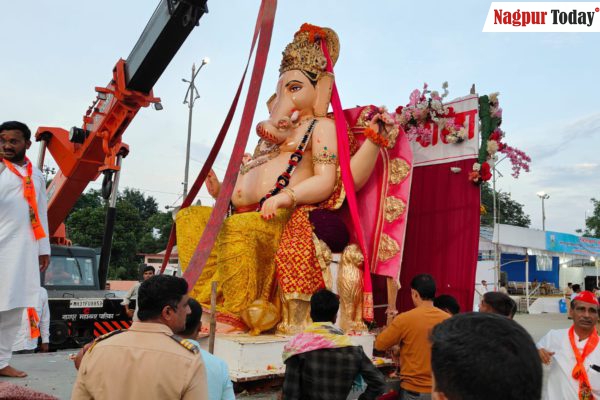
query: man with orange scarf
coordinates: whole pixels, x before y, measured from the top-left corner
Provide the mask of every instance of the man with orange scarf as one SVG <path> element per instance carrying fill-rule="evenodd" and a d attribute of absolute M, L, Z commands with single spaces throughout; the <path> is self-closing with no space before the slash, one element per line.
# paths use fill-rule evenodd
<path fill-rule="evenodd" d="M 543 400 L 576 399 L 581 400 L 600 399 L 600 350 L 597 329 L 599 305 L 598 299 L 590 291 L 582 291 L 571 302 L 573 325 L 567 329 L 551 330 L 538 342 L 537 346 L 542 362 L 549 367 L 547 382 L 543 391 Z"/>
<path fill-rule="evenodd" d="M 9 366 L 16 335 L 20 327 L 24 308 L 37 307 L 40 290 L 40 272 L 48 268 L 50 249 L 47 222 L 47 203 L 45 180 L 40 170 L 34 167 L 25 154 L 31 143 L 31 132 L 25 124 L 15 121 L 0 124 L 0 304 L 0 376 L 25 377 L 26 373 Z"/>

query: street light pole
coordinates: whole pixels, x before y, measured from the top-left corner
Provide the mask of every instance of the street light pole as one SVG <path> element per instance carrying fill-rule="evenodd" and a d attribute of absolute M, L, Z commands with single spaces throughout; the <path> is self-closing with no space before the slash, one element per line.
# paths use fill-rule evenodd
<path fill-rule="evenodd" d="M 590 260 L 595 263 L 594 264 L 596 272 L 596 287 L 600 287 L 599 269 L 600 265 L 600 260 L 596 259 L 596 257 L 592 256 L 591 255 Z"/>
<path fill-rule="evenodd" d="M 497 166 L 507 157 L 505 155 L 501 160 L 497 160 L 497 156 L 495 156 L 492 171 L 493 176 L 492 181 L 493 214 L 493 224 L 494 236 L 496 237 L 496 241 L 494 249 L 494 268 L 495 290 L 498 290 L 500 285 L 501 269 L 500 233 L 500 228 L 498 224 L 498 206 L 501 200 L 497 198 L 496 185 L 497 173 L 500 177 L 504 176 L 497 170 Z"/>
<path fill-rule="evenodd" d="M 587 219 L 588 219 L 587 215 L 590 214 L 591 214 L 591 210 L 585 210 L 584 215 L 584 228 L 587 228 Z"/>
<path fill-rule="evenodd" d="M 493 205 L 493 226 L 494 234 L 496 237 L 496 242 L 494 248 L 494 280 L 495 290 L 498 290 L 501 273 L 500 266 L 501 259 L 500 246 L 500 233 L 498 223 L 497 201 L 496 194 L 496 166 L 495 164 L 492 171 L 493 175 L 492 183 Z"/>
<path fill-rule="evenodd" d="M 544 201 L 550 197 L 548 194 L 542 191 L 537 193 L 537 196 L 541 198 L 542 202 L 542 230 L 545 231 L 545 219 L 546 221 L 545 212 L 545 205 Z"/>
<path fill-rule="evenodd" d="M 200 98 L 198 91 L 194 83 L 196 77 L 202 67 L 210 62 L 210 58 L 205 57 L 197 71 L 196 72 L 195 62 L 192 66 L 191 80 L 182 79 L 182 81 L 188 83 L 188 89 L 184 98 L 184 104 L 188 104 L 189 111 L 188 120 L 188 128 L 186 152 L 184 181 L 183 184 L 183 199 L 187 196 L 188 191 L 189 173 L 190 148 L 191 142 L 192 122 L 193 108 L 196 99 Z"/>

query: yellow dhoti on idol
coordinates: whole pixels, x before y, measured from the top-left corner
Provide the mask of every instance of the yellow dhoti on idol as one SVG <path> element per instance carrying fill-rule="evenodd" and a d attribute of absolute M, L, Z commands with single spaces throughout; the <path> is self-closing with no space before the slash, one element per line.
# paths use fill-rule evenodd
<path fill-rule="evenodd" d="M 258 212 L 249 212 L 233 215 L 225 219 L 215 245 L 200 277 L 189 294 L 207 308 L 210 307 L 211 281 L 218 281 L 217 300 L 218 321 L 237 327 L 246 328 L 239 315 L 256 299 L 271 300 L 275 297 L 276 286 L 275 279 L 275 254 L 279 246 L 280 239 L 290 215 L 289 210 L 278 210 L 276 217 L 270 220 L 263 219 Z M 180 211 L 176 218 L 179 259 L 184 272 L 188 265 L 210 216 L 213 208 L 201 206 L 192 206 Z"/>

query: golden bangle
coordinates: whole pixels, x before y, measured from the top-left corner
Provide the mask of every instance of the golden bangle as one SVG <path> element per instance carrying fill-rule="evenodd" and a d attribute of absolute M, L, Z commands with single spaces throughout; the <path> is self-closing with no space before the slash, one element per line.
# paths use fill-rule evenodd
<path fill-rule="evenodd" d="M 292 204 L 291 208 L 296 208 L 297 204 L 297 200 L 295 192 L 290 188 L 283 188 L 282 191 L 283 192 L 287 194 L 291 199 L 292 200 Z"/>

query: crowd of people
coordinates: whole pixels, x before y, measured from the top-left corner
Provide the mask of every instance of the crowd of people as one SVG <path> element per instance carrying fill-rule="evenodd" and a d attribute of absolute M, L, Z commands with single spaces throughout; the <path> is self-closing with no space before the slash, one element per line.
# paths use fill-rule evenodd
<path fill-rule="evenodd" d="M 397 316 L 376 338 L 375 347 L 378 351 L 400 345 L 400 399 L 507 399 L 542 398 L 542 362 L 550 351 L 544 348 L 544 338 L 538 345 L 539 353 L 531 337 L 519 324 L 512 320 L 516 307 L 512 299 L 503 293 L 489 292 L 484 295 L 478 313 L 448 313 L 441 308 L 457 311 L 457 303 L 449 296 L 436 296 L 436 286 L 432 276 L 424 274 L 413 277 L 410 291 L 415 308 Z M 112 391 L 118 383 L 156 374 L 153 352 L 166 352 L 170 368 L 169 374 L 162 376 L 161 386 L 128 387 L 127 396 L 133 398 L 158 393 L 165 398 L 194 398 L 203 390 L 210 394 L 208 398 L 233 398 L 233 393 L 225 364 L 220 360 L 200 350 L 196 338 L 200 330 L 201 306 L 186 296 L 187 285 L 183 279 L 169 276 L 156 276 L 143 281 L 138 292 L 138 321 L 126 332 L 102 337 L 78 356 L 79 373 L 73 392 L 74 399 L 107 398 L 101 395 Z M 346 399 L 352 390 L 361 390 L 360 400 L 388 397 L 385 378 L 374 366 L 369 356 L 335 325 L 339 307 L 339 298 L 333 293 L 324 289 L 311 296 L 311 324 L 301 333 L 291 338 L 285 347 L 283 357 L 286 367 L 282 393 L 283 399 Z M 135 368 L 126 368 L 132 374 L 106 370 L 111 362 L 127 366 L 135 364 Z M 574 315 L 580 311 L 581 304 L 590 299 L 574 298 Z M 204 373 L 195 365 L 189 352 L 204 364 Z M 143 355 L 145 362 L 139 365 L 134 361 Z M 553 399 L 566 397 L 552 397 L 547 390 L 544 398 Z M 596 306 L 584 306 L 588 313 Z M 176 360 L 181 363 L 182 369 L 176 367 Z M 170 385 L 171 379 L 180 385 Z M 560 349 L 553 343 L 549 348 Z M 205 385 L 192 385 L 200 381 Z"/>
<path fill-rule="evenodd" d="M 436 288 L 433 277 L 424 274 L 413 277 L 411 291 L 414 308 L 397 316 L 376 338 L 375 349 L 384 350 L 400 345 L 400 399 L 507 399 L 540 398 L 542 387 L 542 365 L 540 356 L 530 335 L 511 318 L 515 308 L 496 298 L 507 295 L 492 296 L 479 313 L 450 314 L 434 305 Z M 129 398 L 193 398 L 230 399 L 234 396 L 226 365 L 223 361 L 201 350 L 197 340 L 201 326 L 202 307 L 187 295 L 187 283 L 182 278 L 160 275 L 143 280 L 138 291 L 137 319 L 129 330 L 105 335 L 81 351 L 76 360 L 79 371 L 72 395 L 72 399 L 103 399 L 120 395 Z M 369 356 L 335 325 L 340 303 L 337 295 L 323 288 L 311 297 L 311 324 L 287 343 L 282 356 L 286 367 L 282 391 L 282 399 L 346 399 L 352 390 L 361 390 L 360 400 L 384 398 L 386 390 L 385 376 L 374 366 Z M 148 385 L 138 386 L 125 383 L 145 378 Z M 123 365 L 122 369 L 111 369 L 109 365 Z M 167 372 L 156 365 L 170 365 Z M 494 387 L 507 388 L 499 391 L 489 391 Z M 454 309 L 454 302 L 446 301 L 450 308 Z"/>
<path fill-rule="evenodd" d="M 436 285 L 432 275 L 422 274 L 412 278 L 410 289 L 414 308 L 398 315 L 376 338 L 374 346 L 379 352 L 395 348 L 400 366 L 400 394 L 386 393 L 386 379 L 359 345 L 335 325 L 340 303 L 337 295 L 323 288 L 311 297 L 311 324 L 288 342 L 282 355 L 286 367 L 281 396 L 285 399 L 346 399 L 352 390 L 359 390 L 361 400 L 383 398 L 453 400 L 486 399 L 600 399 L 600 353 L 597 329 L 599 305 L 596 295 L 573 285 L 570 306 L 571 328 L 550 331 L 536 345 L 530 335 L 513 319 L 518 306 L 504 291 L 492 292 L 483 281 L 478 313 L 460 313 L 460 305 L 451 295 L 436 295 Z M 78 374 L 72 390 L 72 399 L 146 398 L 151 399 L 234 399 L 234 393 L 227 366 L 223 361 L 200 348 L 198 339 L 201 328 L 202 307 L 187 295 L 189 287 L 184 279 L 172 276 L 157 275 L 150 266 L 143 271 L 143 281 L 129 291 L 123 302 L 126 312 L 134 321 L 128 330 L 111 332 L 86 345 L 74 359 Z M 48 267 L 50 251 L 46 210 L 45 179 L 25 154 L 31 143 L 31 132 L 24 123 L 10 121 L 0 125 L 0 300 L 0 376 L 20 378 L 28 375 L 10 365 L 12 352 L 48 351 L 49 331 L 49 314 L 46 291 L 40 287 L 39 273 Z M 542 385 L 543 367 L 547 375 L 546 384 Z"/>

